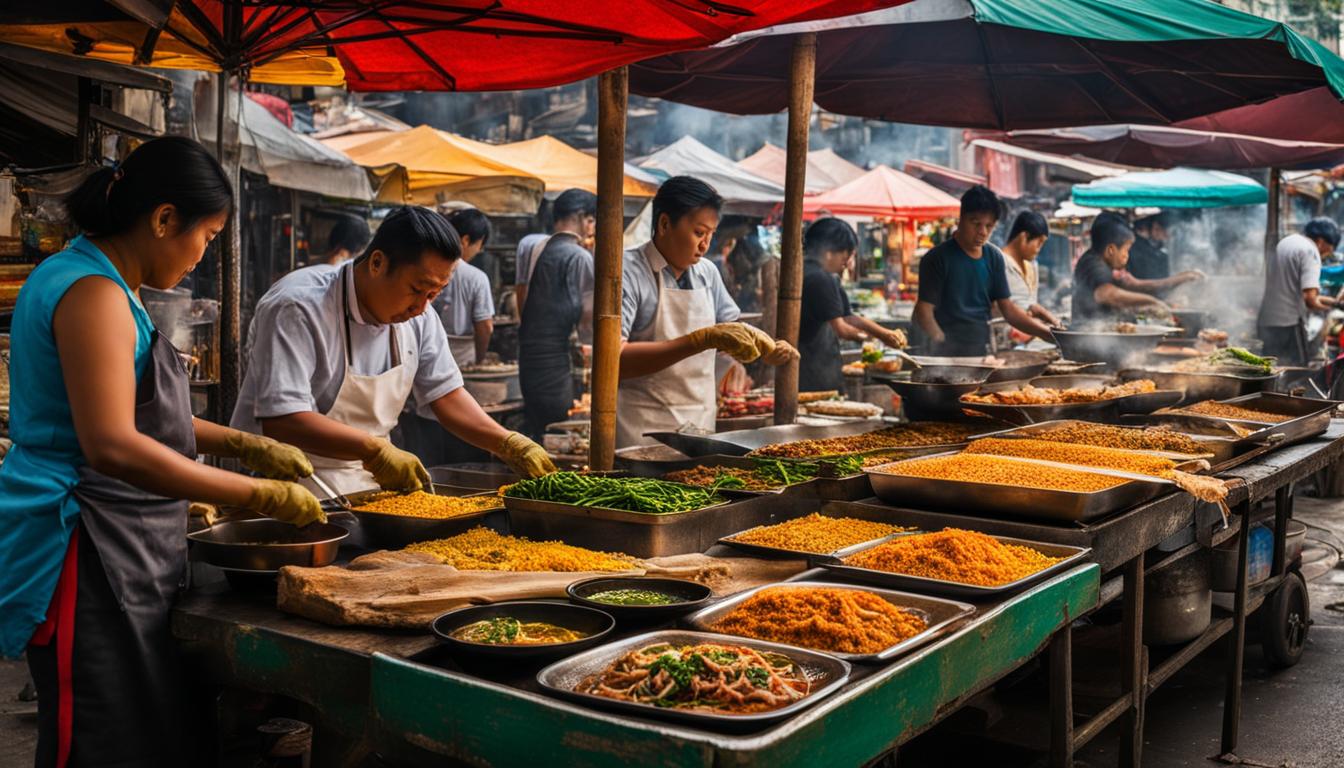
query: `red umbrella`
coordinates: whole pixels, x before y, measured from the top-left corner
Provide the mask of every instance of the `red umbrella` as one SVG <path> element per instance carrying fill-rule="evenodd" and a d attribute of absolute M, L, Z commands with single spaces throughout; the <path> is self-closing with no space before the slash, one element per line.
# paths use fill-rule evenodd
<path fill-rule="evenodd" d="M 1344 107 L 1328 88 L 1320 87 L 1298 93 L 1279 97 L 1266 102 L 1239 107 L 1180 122 L 1177 126 L 1189 129 L 1300 141 L 1344 144 Z"/>

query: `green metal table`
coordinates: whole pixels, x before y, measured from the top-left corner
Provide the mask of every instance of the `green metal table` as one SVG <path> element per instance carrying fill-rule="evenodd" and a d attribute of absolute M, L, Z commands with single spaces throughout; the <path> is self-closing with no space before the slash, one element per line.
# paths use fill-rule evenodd
<path fill-rule="evenodd" d="M 1038 654 L 1062 628 L 1098 604 L 1100 569 L 1090 564 L 1074 568 L 1009 597 L 979 604 L 979 611 L 953 631 L 909 655 L 882 666 L 856 665 L 850 681 L 836 694 L 800 714 L 764 730 L 745 734 L 727 734 L 589 709 L 540 693 L 529 678 L 509 678 L 510 673 L 459 669 L 427 633 L 335 629 L 281 613 L 262 598 L 226 592 L 189 594 L 174 612 L 174 632 L 217 685 L 282 696 L 302 703 L 315 713 L 317 764 L 355 765 L 372 751 L 398 765 L 440 765 L 457 762 L 488 766 L 562 761 L 573 766 L 817 765 L 821 754 L 829 765 L 856 765 L 877 758 L 923 731 Z"/>

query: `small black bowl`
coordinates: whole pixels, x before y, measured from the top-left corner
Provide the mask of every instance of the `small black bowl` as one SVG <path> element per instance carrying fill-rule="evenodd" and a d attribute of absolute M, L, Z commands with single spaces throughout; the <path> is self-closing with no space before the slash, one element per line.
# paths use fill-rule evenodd
<path fill-rule="evenodd" d="M 480 657 L 514 660 L 532 660 L 555 659 L 567 656 L 597 644 L 616 626 L 613 616 L 603 611 L 559 602 L 531 601 L 515 601 L 460 608 L 446 613 L 436 618 L 431 625 L 433 632 L 454 651 Z M 452 632 L 469 624 L 498 617 L 511 617 L 523 622 L 544 622 L 575 631 L 586 633 L 586 637 L 572 642 L 528 645 L 486 644 L 460 640 L 451 636 Z"/>
<path fill-rule="evenodd" d="M 605 611 L 624 621 L 653 621 L 667 619 L 693 611 L 705 605 L 712 598 L 712 589 L 702 584 L 688 580 L 648 577 L 597 577 L 571 583 L 566 590 L 571 600 L 580 605 Z M 619 605 L 597 602 L 588 598 L 594 594 L 615 589 L 640 589 L 661 592 L 679 598 L 679 602 L 662 605 Z"/>

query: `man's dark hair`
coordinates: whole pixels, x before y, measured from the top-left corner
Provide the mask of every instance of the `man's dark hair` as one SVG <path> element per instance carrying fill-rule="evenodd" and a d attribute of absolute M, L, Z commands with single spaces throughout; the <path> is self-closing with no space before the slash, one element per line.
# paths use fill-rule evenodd
<path fill-rule="evenodd" d="M 342 249 L 352 254 L 361 254 L 370 241 L 372 236 L 367 222 L 364 218 L 349 214 L 340 214 L 330 232 L 328 238 L 328 254 L 333 254 Z"/>
<path fill-rule="evenodd" d="M 459 237 L 470 238 L 473 243 L 480 243 L 483 247 L 487 243 L 492 232 L 492 227 L 488 217 L 479 210 L 474 208 L 467 208 L 454 211 L 446 217 Z"/>
<path fill-rule="evenodd" d="M 721 211 L 724 200 L 709 184 L 690 176 L 675 176 L 664 182 L 659 188 L 652 201 L 652 225 L 655 232 L 662 214 L 667 214 L 671 224 L 675 224 L 691 212 L 706 207 L 713 208 L 716 213 Z"/>
<path fill-rule="evenodd" d="M 574 215 L 596 215 L 597 205 L 597 199 L 594 194 L 582 189 L 572 188 L 564 191 L 556 199 L 553 205 L 553 221 L 560 221 Z"/>
<path fill-rule="evenodd" d="M 1329 243 L 1333 247 L 1337 247 L 1341 239 L 1340 229 L 1334 221 L 1325 217 L 1319 217 L 1311 220 L 1304 226 L 1303 235 L 1310 239 L 1321 239 Z"/>
<path fill-rule="evenodd" d="M 1125 243 L 1134 240 L 1134 232 L 1123 218 L 1117 215 L 1106 216 L 1099 215 L 1092 226 L 1091 233 L 1091 249 L 1099 254 L 1111 245 L 1121 246 Z"/>
<path fill-rule="evenodd" d="M 1173 222 L 1174 217 L 1167 211 L 1161 211 L 1157 213 L 1137 219 L 1134 223 L 1133 228 L 1136 232 L 1145 233 L 1149 231 L 1153 225 L 1159 225 L 1165 228 L 1170 228 Z"/>
<path fill-rule="evenodd" d="M 390 270 L 394 271 L 406 265 L 419 263 L 426 251 L 431 251 L 450 261 L 457 260 L 461 255 L 461 246 L 459 238 L 446 217 L 432 210 L 415 206 L 404 206 L 395 210 L 384 219 L 360 259 L 366 258 L 376 250 L 380 250 L 388 257 Z"/>
<path fill-rule="evenodd" d="M 962 217 L 975 213 L 991 213 L 996 221 L 1003 217 L 1003 206 L 997 195 L 987 187 L 978 184 L 973 186 L 962 195 L 960 203 L 960 213 Z"/>
<path fill-rule="evenodd" d="M 803 236 L 803 247 L 806 258 L 819 258 L 829 253 L 850 253 L 858 249 L 858 238 L 852 227 L 843 220 L 836 218 L 822 218 L 812 223 L 806 230 Z"/>
<path fill-rule="evenodd" d="M 1029 239 L 1050 235 L 1047 221 L 1041 213 L 1034 211 L 1022 211 L 1015 217 L 1008 236 L 1008 241 L 1012 241 L 1019 234 L 1025 233 Z"/>

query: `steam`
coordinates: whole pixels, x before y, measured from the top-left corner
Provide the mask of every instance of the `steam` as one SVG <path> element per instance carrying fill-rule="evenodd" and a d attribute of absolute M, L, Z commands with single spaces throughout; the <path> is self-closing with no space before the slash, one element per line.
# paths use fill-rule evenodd
<path fill-rule="evenodd" d="M 1263 271 L 1266 205 L 1208 209 L 1182 213 L 1170 229 L 1170 239 L 1165 250 L 1170 254 L 1173 273 L 1196 268 L 1208 275 L 1208 280 L 1183 285 L 1167 297 L 1175 306 L 1203 310 L 1211 314 L 1207 326 L 1227 331 L 1237 337 L 1244 333 L 1254 334 L 1255 319 L 1264 289 Z"/>

